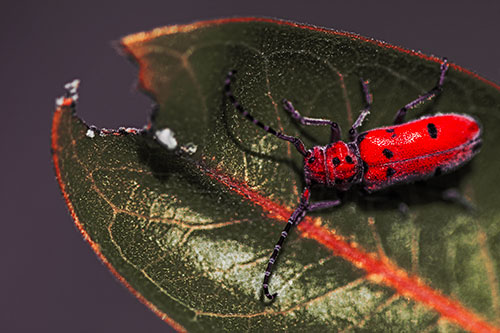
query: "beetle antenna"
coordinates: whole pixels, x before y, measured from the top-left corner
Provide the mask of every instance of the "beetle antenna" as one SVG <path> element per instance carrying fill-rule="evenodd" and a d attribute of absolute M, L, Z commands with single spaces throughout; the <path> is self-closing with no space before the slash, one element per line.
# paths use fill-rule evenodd
<path fill-rule="evenodd" d="M 226 79 L 224 83 L 225 94 L 236 109 L 247 119 L 256 125 L 260 127 L 266 131 L 266 132 L 275 136 L 278 138 L 292 143 L 296 148 L 303 156 L 307 156 L 307 152 L 303 143 L 299 138 L 287 135 L 277 131 L 271 127 L 263 124 L 262 122 L 252 116 L 249 112 L 245 110 L 242 106 L 237 100 L 233 94 L 231 88 L 231 80 L 234 75 L 237 72 L 233 70 L 228 73 Z"/>

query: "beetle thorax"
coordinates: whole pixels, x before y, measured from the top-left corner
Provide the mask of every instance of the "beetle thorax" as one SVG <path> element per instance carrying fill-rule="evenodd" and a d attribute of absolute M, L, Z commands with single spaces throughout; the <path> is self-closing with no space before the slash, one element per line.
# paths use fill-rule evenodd
<path fill-rule="evenodd" d="M 339 141 L 326 146 L 316 146 L 309 150 L 304 160 L 304 170 L 307 184 L 316 183 L 338 188 L 340 190 L 346 190 L 350 188 L 352 184 L 359 181 L 362 170 L 362 164 L 357 147 L 354 143 L 347 144 L 341 141 Z"/>

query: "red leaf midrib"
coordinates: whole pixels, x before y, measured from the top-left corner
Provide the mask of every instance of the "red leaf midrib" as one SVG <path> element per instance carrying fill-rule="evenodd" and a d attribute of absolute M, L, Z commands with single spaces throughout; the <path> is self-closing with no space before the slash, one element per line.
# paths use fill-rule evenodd
<path fill-rule="evenodd" d="M 375 254 L 367 252 L 360 248 L 355 246 L 348 242 L 334 231 L 320 225 L 312 218 L 306 216 L 298 226 L 301 237 L 313 239 L 332 251 L 336 255 L 341 257 L 350 262 L 357 267 L 366 271 L 368 280 L 394 288 L 398 293 L 440 313 L 443 317 L 467 330 L 475 332 L 500 332 L 499 328 L 495 327 L 458 302 L 442 294 L 424 283 L 422 279 L 417 276 L 410 276 L 406 271 L 394 264 L 387 258 L 380 258 Z M 221 172 L 207 168 L 199 164 L 201 171 L 233 191 L 241 195 L 263 209 L 267 216 L 273 219 L 286 222 L 293 210 L 283 206 L 252 190 L 244 183 L 236 181 Z"/>

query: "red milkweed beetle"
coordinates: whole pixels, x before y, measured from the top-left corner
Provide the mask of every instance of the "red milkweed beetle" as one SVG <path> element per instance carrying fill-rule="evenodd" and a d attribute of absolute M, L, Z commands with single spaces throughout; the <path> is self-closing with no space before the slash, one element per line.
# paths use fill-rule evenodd
<path fill-rule="evenodd" d="M 291 102 L 283 100 L 284 109 L 303 125 L 327 125 L 331 127 L 331 143 L 325 146 L 316 146 L 307 150 L 300 139 L 279 132 L 255 119 L 249 112 L 244 109 L 234 96 L 231 89 L 231 79 L 236 71 L 229 72 L 225 81 L 225 94 L 236 109 L 250 121 L 278 138 L 292 143 L 304 157 L 304 171 L 306 186 L 302 193 L 299 204 L 289 219 L 270 257 L 265 273 L 263 284 L 263 290 L 266 297 L 272 300 L 277 294 L 270 294 L 268 285 L 273 265 L 292 225 L 296 225 L 303 219 L 307 212 L 336 206 L 340 204 L 340 200 L 325 201 L 310 203 L 310 187 L 315 184 L 336 188 L 341 191 L 346 191 L 354 184 L 362 184 L 368 192 L 376 191 L 395 184 L 423 179 L 455 169 L 467 162 L 478 152 L 481 145 L 481 129 L 479 123 L 470 116 L 451 113 L 423 117 L 419 119 L 404 123 L 406 112 L 419 104 L 431 99 L 441 92 L 445 76 L 449 66 L 445 58 L 440 67 L 440 76 L 435 87 L 398 110 L 392 126 L 377 128 L 358 134 L 357 130 L 370 111 L 372 100 L 367 81 L 361 80 L 366 105 L 349 131 L 350 142 L 342 142 L 339 125 L 331 120 L 303 117 L 293 106 Z"/>

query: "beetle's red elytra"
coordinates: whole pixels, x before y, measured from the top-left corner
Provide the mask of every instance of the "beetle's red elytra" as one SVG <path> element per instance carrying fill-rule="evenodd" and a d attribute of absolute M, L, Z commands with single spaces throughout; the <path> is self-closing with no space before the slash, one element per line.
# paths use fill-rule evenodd
<path fill-rule="evenodd" d="M 353 184 L 361 184 L 367 192 L 377 191 L 396 184 L 411 182 L 454 170 L 473 158 L 479 151 L 481 144 L 481 127 L 477 120 L 467 115 L 451 113 L 428 116 L 405 123 L 404 119 L 407 111 L 422 103 L 430 100 L 441 92 L 446 73 L 449 66 L 445 58 L 440 67 L 440 74 L 436 86 L 398 110 L 393 125 L 374 129 L 359 134 L 357 130 L 370 111 L 372 100 L 368 87 L 368 81 L 361 80 L 366 105 L 349 131 L 349 142 L 342 141 L 339 125 L 331 120 L 303 117 L 288 100 L 283 100 L 284 109 L 302 124 L 315 126 L 324 125 L 331 127 L 331 142 L 324 146 L 316 146 L 307 150 L 300 139 L 281 133 L 262 123 L 245 110 L 233 95 L 231 88 L 231 80 L 236 71 L 230 72 L 225 81 L 225 94 L 232 104 L 244 117 L 270 134 L 293 144 L 304 157 L 304 174 L 306 186 L 302 193 L 299 205 L 292 214 L 283 230 L 270 258 L 266 269 L 263 284 L 263 290 L 266 297 L 272 300 L 277 294 L 269 293 L 269 281 L 273 265 L 292 225 L 298 224 L 308 212 L 340 205 L 340 200 L 310 202 L 310 186 L 317 185 L 332 187 L 341 191 L 348 191 Z"/>
<path fill-rule="evenodd" d="M 367 167 L 363 171 L 363 186 L 369 191 L 375 191 L 397 183 L 412 181 L 421 179 L 453 170 L 472 158 L 479 150 L 481 143 L 481 130 L 476 120 L 469 116 L 450 113 L 421 118 L 404 124 L 371 130 L 359 135 L 357 142 L 361 159 Z"/>

